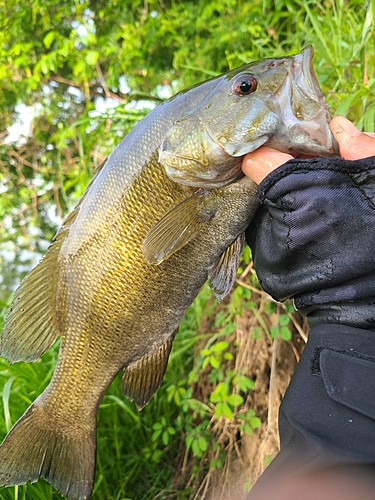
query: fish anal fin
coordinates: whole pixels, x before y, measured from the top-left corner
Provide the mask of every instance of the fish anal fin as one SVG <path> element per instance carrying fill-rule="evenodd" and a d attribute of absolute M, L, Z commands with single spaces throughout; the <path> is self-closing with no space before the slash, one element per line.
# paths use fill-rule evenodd
<path fill-rule="evenodd" d="M 245 238 L 243 232 L 223 253 L 215 264 L 211 269 L 209 273 L 209 285 L 215 295 L 219 301 L 222 301 L 229 292 L 233 285 L 236 278 L 236 274 L 238 269 L 241 255 L 243 251 Z"/>
<path fill-rule="evenodd" d="M 132 363 L 125 368 L 122 380 L 122 388 L 123 392 L 128 399 L 135 402 L 136 406 L 140 410 L 148 403 L 161 384 L 165 373 L 174 337 L 177 332 L 177 329 L 172 336 L 154 352 Z"/>
<path fill-rule="evenodd" d="M 36 361 L 50 348 L 60 334 L 55 307 L 58 282 L 58 272 L 59 268 L 58 259 L 64 236 L 62 232 L 56 239 L 40 262 L 25 278 L 17 289 L 4 321 L 4 326 L 0 340 L 0 355 L 6 357 L 12 363 L 18 361 Z"/>
<path fill-rule="evenodd" d="M 150 264 L 158 264 L 165 260 L 192 240 L 202 229 L 208 220 L 209 220 L 215 215 L 215 211 L 205 205 L 204 200 L 206 195 L 204 190 L 199 190 L 193 195 L 177 205 L 153 226 L 143 242 L 142 250 L 145 258 Z"/>

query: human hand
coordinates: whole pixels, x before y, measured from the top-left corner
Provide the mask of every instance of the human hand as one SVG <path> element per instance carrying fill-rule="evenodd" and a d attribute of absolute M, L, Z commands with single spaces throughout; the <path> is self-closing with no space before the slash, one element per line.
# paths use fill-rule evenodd
<path fill-rule="evenodd" d="M 341 155 L 344 159 L 353 160 L 370 157 L 375 155 L 375 133 L 362 133 L 348 120 L 342 116 L 336 116 L 331 120 L 330 127 L 339 145 Z M 293 158 L 293 156 L 276 150 L 267 146 L 263 146 L 245 156 L 242 163 L 243 172 L 255 182 L 258 184 L 273 170 Z"/>
<path fill-rule="evenodd" d="M 311 330 L 295 374 L 280 409 L 280 429 L 281 451 L 259 482 L 250 493 L 248 499 L 261 499 L 262 485 L 274 484 L 274 472 L 280 464 L 299 470 L 319 460 L 326 467 L 327 461 L 349 463 L 374 463 L 375 435 L 375 406 L 369 395 L 375 392 L 375 346 L 374 342 L 375 320 L 375 172 L 375 134 L 362 134 L 345 118 L 338 116 L 331 121 L 331 129 L 339 145 L 342 157 L 296 159 L 265 146 L 244 157 L 243 166 L 244 173 L 258 183 L 264 180 L 258 189 L 259 209 L 246 234 L 259 280 L 264 290 L 278 300 L 293 298 L 295 307 L 307 317 Z M 264 498 L 271 497 L 266 491 Z"/>
<path fill-rule="evenodd" d="M 375 328 L 375 287 L 374 282 L 375 256 L 373 250 L 375 243 L 375 162 L 373 157 L 353 161 L 341 158 L 321 157 L 304 159 L 298 158 L 289 161 L 267 175 L 258 189 L 258 196 L 261 206 L 246 232 L 247 241 L 252 250 L 254 265 L 263 289 L 277 300 L 294 299 L 296 308 L 307 316 L 310 325 L 330 321 L 368 328 Z M 343 119 L 332 123 L 344 155 L 351 157 L 375 155 L 375 141 L 373 137 L 350 130 L 351 124 Z M 266 151 L 268 168 L 271 156 L 278 159 L 273 152 Z M 339 124 L 344 120 L 344 128 Z"/>

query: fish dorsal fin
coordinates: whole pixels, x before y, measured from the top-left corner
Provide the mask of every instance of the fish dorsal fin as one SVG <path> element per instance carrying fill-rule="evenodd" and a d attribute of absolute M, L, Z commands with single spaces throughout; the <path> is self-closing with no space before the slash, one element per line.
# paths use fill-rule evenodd
<path fill-rule="evenodd" d="M 196 236 L 208 220 L 210 220 L 216 213 L 204 206 L 205 190 L 199 190 L 190 197 L 177 205 L 152 227 L 144 240 L 142 249 L 145 259 L 152 264 L 158 264 L 183 247 Z"/>
<path fill-rule="evenodd" d="M 122 389 L 125 395 L 129 400 L 134 401 L 140 411 L 150 400 L 159 387 L 165 374 L 166 368 L 174 337 L 177 332 L 177 329 L 170 338 L 156 351 L 143 357 L 125 368 L 122 380 Z"/>
<path fill-rule="evenodd" d="M 50 246 L 47 253 L 37 266 L 27 275 L 15 293 L 14 297 L 4 321 L 4 326 L 0 340 L 0 354 L 5 357 L 11 362 L 22 361 L 36 361 L 51 347 L 60 334 L 56 313 L 56 297 L 58 284 L 59 268 L 58 260 L 62 244 L 71 226 L 77 218 L 81 205 L 94 181 L 107 162 L 106 158 L 96 167 L 94 176 L 83 195 L 74 209 L 64 220 L 54 239 L 54 243 Z"/>
<path fill-rule="evenodd" d="M 57 322 L 55 305 L 58 280 L 58 258 L 66 231 L 57 236 L 56 240 L 50 247 L 47 253 L 40 262 L 25 278 L 15 293 L 13 300 L 6 315 L 0 341 L 0 355 L 6 357 L 12 363 L 18 361 L 36 361 L 50 348 L 60 334 Z"/>
<path fill-rule="evenodd" d="M 223 253 L 215 264 L 211 269 L 209 273 L 209 285 L 215 295 L 219 301 L 222 301 L 229 292 L 233 285 L 236 278 L 236 274 L 239 266 L 240 259 L 244 246 L 244 234 L 242 233 Z"/>

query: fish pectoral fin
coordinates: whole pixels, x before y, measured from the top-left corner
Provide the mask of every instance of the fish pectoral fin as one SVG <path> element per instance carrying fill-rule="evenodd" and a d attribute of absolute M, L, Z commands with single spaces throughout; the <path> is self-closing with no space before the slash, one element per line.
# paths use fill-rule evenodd
<path fill-rule="evenodd" d="M 50 348 L 60 334 L 56 314 L 56 297 L 58 282 L 58 257 L 66 233 L 62 232 L 57 236 L 55 241 L 50 247 L 47 253 L 37 266 L 28 274 L 16 291 L 4 321 L 4 326 L 0 341 L 0 355 L 6 357 L 12 363 L 18 361 L 36 361 Z"/>
<path fill-rule="evenodd" d="M 243 232 L 222 254 L 214 266 L 210 269 L 208 277 L 209 281 L 209 286 L 219 301 L 222 301 L 229 292 L 233 285 L 236 278 L 236 274 L 238 269 L 241 255 L 244 247 L 245 236 Z"/>
<path fill-rule="evenodd" d="M 170 338 L 156 351 L 143 357 L 125 368 L 122 380 L 122 389 L 125 395 L 129 400 L 134 401 L 140 411 L 150 400 L 159 387 L 161 383 L 165 373 L 174 337 L 177 332 L 177 329 Z"/>
<path fill-rule="evenodd" d="M 150 264 L 159 264 L 168 258 L 174 253 L 183 247 L 195 237 L 209 220 L 215 215 L 216 211 L 208 207 L 204 202 L 208 192 L 204 190 L 198 190 L 194 195 L 178 204 L 159 221 L 153 226 L 143 242 L 142 250 L 145 258 Z"/>

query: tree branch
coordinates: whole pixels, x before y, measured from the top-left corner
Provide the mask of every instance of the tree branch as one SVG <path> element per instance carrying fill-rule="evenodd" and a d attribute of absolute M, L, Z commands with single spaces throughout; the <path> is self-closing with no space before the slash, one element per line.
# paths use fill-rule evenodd
<path fill-rule="evenodd" d="M 93 96 L 100 97 L 106 96 L 105 97 L 113 99 L 117 101 L 121 104 L 125 104 L 133 100 L 148 100 L 159 103 L 162 102 L 162 99 L 149 95 L 146 96 L 141 94 L 133 93 L 126 94 L 119 92 L 120 93 L 115 93 L 109 90 L 106 84 L 101 71 L 102 70 L 98 71 L 99 77 L 100 82 L 89 83 L 90 92 Z M 51 75 L 51 80 L 57 83 L 59 83 L 79 89 L 83 92 L 82 85 L 71 80 L 65 78 L 59 75 Z M 102 92 L 95 91 L 95 87 L 102 89 Z"/>

